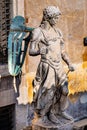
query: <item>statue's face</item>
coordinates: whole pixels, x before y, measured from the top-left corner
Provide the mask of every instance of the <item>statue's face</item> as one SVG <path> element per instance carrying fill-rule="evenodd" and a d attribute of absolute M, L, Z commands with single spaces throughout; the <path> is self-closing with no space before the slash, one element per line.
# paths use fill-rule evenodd
<path fill-rule="evenodd" d="M 51 26 L 53 26 L 57 23 L 59 16 L 60 15 L 49 18 L 48 22 L 49 22 Z"/>
<path fill-rule="evenodd" d="M 51 26 L 55 25 L 56 24 L 59 17 L 60 14 L 61 16 L 61 13 L 58 7 L 54 6 L 49 6 L 43 10 L 43 16 L 44 20 L 49 22 Z"/>

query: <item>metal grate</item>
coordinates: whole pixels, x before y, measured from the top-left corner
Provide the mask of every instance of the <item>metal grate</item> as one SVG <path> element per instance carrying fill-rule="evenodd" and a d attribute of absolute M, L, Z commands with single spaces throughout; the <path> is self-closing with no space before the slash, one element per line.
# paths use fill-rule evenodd
<path fill-rule="evenodd" d="M 8 106 L 2 107 L 0 109 L 0 130 L 15 130 L 15 104 L 13 104 Z"/>
<path fill-rule="evenodd" d="M 6 63 L 7 61 L 7 40 L 10 26 L 11 12 L 11 0 L 0 0 L 0 63 Z"/>

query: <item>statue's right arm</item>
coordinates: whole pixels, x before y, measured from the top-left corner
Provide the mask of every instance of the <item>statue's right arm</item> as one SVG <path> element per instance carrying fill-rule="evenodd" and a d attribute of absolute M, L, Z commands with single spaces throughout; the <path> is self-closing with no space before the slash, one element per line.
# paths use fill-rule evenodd
<path fill-rule="evenodd" d="M 36 30 L 35 28 L 33 32 L 32 33 L 32 37 L 30 42 L 29 55 L 32 56 L 36 56 L 40 54 L 39 45 L 38 44 L 40 41 L 40 29 L 38 27 Z"/>

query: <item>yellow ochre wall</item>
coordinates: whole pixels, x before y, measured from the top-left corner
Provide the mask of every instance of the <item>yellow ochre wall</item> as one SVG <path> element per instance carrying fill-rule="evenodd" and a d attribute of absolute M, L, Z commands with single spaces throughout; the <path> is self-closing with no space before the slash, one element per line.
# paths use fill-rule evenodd
<path fill-rule="evenodd" d="M 25 11 L 26 25 L 32 27 L 38 27 L 41 21 L 42 17 L 42 10 L 49 5 L 52 5 L 59 6 L 60 9 L 62 14 L 59 19 L 57 26 L 58 27 L 62 30 L 66 45 L 66 50 L 72 62 L 75 66 L 75 71 L 71 73 L 71 71 L 68 75 L 69 79 L 69 90 L 70 94 L 74 94 L 75 92 L 86 91 L 87 89 L 87 47 L 84 47 L 83 42 L 83 38 L 87 36 L 87 0 L 25 0 L 24 7 L 25 7 Z M 27 71 L 26 73 L 27 77 L 27 81 L 29 81 L 29 77 L 32 77 L 31 74 L 33 71 L 34 77 L 39 61 L 39 57 L 31 57 L 27 55 L 26 65 Z M 65 70 L 68 71 L 68 70 L 69 69 Z"/>

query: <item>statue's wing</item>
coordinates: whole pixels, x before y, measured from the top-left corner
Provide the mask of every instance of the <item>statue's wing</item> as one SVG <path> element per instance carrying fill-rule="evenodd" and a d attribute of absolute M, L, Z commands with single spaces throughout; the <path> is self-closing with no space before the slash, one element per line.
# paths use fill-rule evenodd
<path fill-rule="evenodd" d="M 26 34 L 26 32 L 24 31 L 26 27 L 24 26 L 25 22 L 25 19 L 21 16 L 16 16 L 16 17 L 12 19 L 12 23 L 10 27 L 10 32 L 8 38 L 8 65 L 9 73 L 13 76 L 14 76 L 18 75 L 21 71 L 22 66 L 24 62 L 25 57 L 27 50 L 29 41 L 29 37 L 27 41 L 26 38 L 23 43 L 23 40 Z"/>

